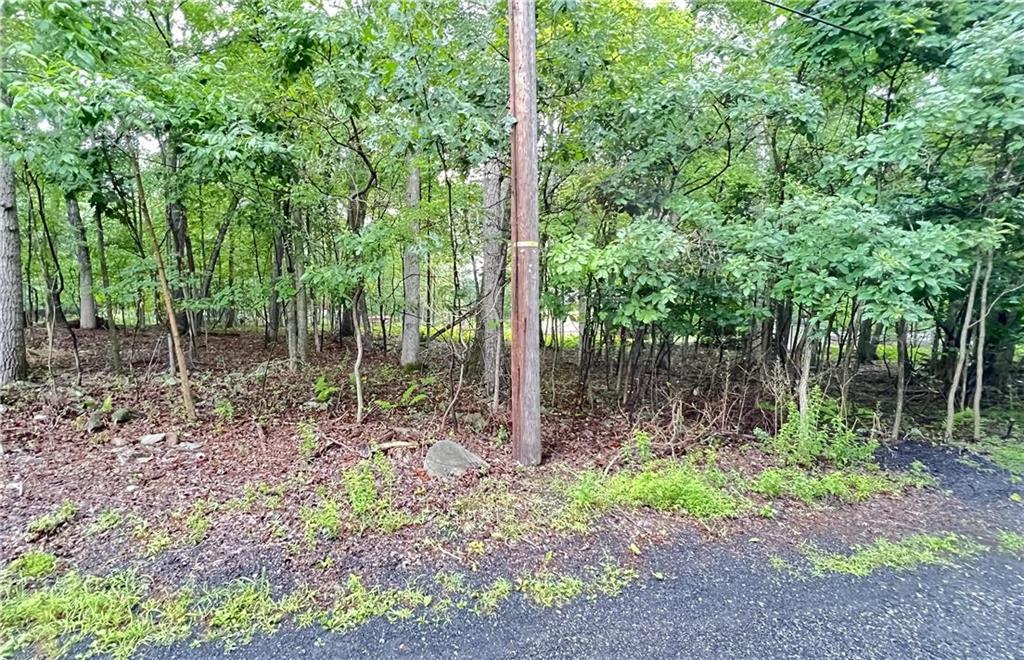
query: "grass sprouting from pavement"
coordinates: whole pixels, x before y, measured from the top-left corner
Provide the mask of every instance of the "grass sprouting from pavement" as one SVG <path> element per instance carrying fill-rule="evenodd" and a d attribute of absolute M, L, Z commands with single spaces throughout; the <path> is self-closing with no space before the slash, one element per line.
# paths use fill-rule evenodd
<path fill-rule="evenodd" d="M 1018 555 L 1024 557 L 1024 533 L 1009 531 L 1000 531 L 998 538 L 1000 551 L 1005 553 Z"/>
<path fill-rule="evenodd" d="M 64 656 L 74 647 L 84 643 L 85 647 L 78 652 L 80 657 L 107 655 L 116 658 L 130 658 L 144 643 L 169 643 L 187 636 L 189 629 L 187 621 L 178 616 L 183 610 L 169 601 L 163 606 L 148 596 L 148 583 L 133 572 L 120 572 L 105 576 L 90 576 L 71 571 L 43 588 L 33 589 L 25 579 L 7 574 L 0 582 L 0 649 L 0 655 L 7 657 L 22 649 L 33 648 L 40 655 L 51 657 Z"/>
<path fill-rule="evenodd" d="M 910 570 L 927 565 L 954 565 L 953 559 L 974 557 L 987 549 L 970 538 L 953 533 L 938 534 L 916 534 L 895 541 L 881 538 L 866 546 L 855 546 L 849 554 L 826 552 L 809 543 L 803 546 L 803 552 L 816 574 L 838 573 L 865 576 L 877 570 L 886 568 L 899 571 Z"/>
<path fill-rule="evenodd" d="M 110 656 L 117 659 L 133 657 L 146 645 L 167 645 L 190 638 L 221 643 L 226 651 L 251 642 L 258 635 L 272 635 L 288 620 L 300 627 L 315 625 L 331 631 L 347 631 L 374 619 L 432 621 L 454 607 L 482 616 L 493 615 L 516 590 L 536 606 L 561 606 L 576 598 L 614 597 L 639 576 L 637 572 L 608 558 L 598 567 L 587 568 L 580 576 L 546 568 L 513 581 L 501 577 L 474 590 L 456 573 L 437 580 L 441 590 L 432 592 L 414 582 L 398 588 L 367 584 L 355 573 L 334 594 L 302 586 L 278 596 L 266 577 L 244 578 L 205 591 L 189 586 L 158 594 L 146 577 L 127 570 L 100 576 L 70 572 L 53 578 L 56 559 L 47 553 L 29 552 L 10 563 L 0 574 L 0 658 L 25 653 L 46 657 L 65 657 L 74 650 L 76 657 Z"/>

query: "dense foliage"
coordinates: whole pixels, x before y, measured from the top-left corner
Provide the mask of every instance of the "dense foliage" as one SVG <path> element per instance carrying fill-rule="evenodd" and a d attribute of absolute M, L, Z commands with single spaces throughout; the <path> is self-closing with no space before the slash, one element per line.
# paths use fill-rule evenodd
<path fill-rule="evenodd" d="M 768 374 L 778 364 L 805 400 L 812 369 L 843 392 L 877 343 L 898 342 L 901 374 L 924 367 L 952 393 L 964 382 L 1010 388 L 1015 348 L 1021 341 L 1024 151 L 1024 6 L 998 0 L 821 1 L 792 3 L 839 28 L 751 0 L 672 3 L 631 0 L 543 0 L 538 7 L 542 301 L 546 342 L 578 341 L 579 388 L 584 397 L 600 363 L 614 364 L 623 401 L 638 401 L 681 342 L 735 351 Z M 498 332 L 480 312 L 504 270 L 508 118 L 505 5 L 435 0 L 355 3 L 294 1 L 8 0 L 4 30 L 3 152 L 16 178 L 24 307 L 29 324 L 80 315 L 82 327 L 97 326 L 95 307 L 111 328 L 143 325 L 165 317 L 140 201 L 152 210 L 180 325 L 193 340 L 204 328 L 259 323 L 273 342 L 284 329 L 295 368 L 333 334 L 359 334 L 388 350 L 407 304 L 402 283 L 417 264 L 417 315 L 429 339 L 450 329 Z M 907 343 L 929 350 L 912 365 Z"/>

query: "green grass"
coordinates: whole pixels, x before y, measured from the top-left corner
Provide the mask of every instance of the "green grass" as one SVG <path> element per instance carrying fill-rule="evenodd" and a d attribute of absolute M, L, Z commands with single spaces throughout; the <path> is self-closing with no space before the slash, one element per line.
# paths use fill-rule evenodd
<path fill-rule="evenodd" d="M 522 576 L 515 582 L 501 577 L 474 590 L 461 574 L 438 574 L 436 581 L 442 592 L 429 593 L 413 582 L 397 588 L 366 584 L 360 576 L 352 573 L 338 591 L 326 585 L 321 593 L 300 584 L 295 590 L 277 595 L 266 577 L 242 578 L 217 587 L 204 589 L 188 586 L 161 593 L 145 577 L 127 570 L 104 576 L 86 575 L 74 572 L 54 577 L 55 557 L 34 551 L 21 556 L 0 572 L 0 656 L 64 657 L 74 649 L 76 657 L 110 656 L 119 660 L 136 656 L 145 645 L 168 645 L 190 638 L 221 642 L 227 652 L 252 641 L 255 636 L 273 634 L 288 620 L 300 628 L 315 624 L 332 631 L 347 631 L 375 618 L 428 621 L 454 607 L 483 616 L 492 615 L 517 591 L 530 602 L 543 607 L 559 606 L 579 597 L 618 596 L 639 574 L 608 559 L 599 567 L 586 568 L 580 576 L 547 569 Z"/>
<path fill-rule="evenodd" d="M 1024 534 L 1019 532 L 1005 531 L 1000 531 L 998 538 L 1000 551 L 1006 553 L 1019 555 L 1024 557 Z"/>
<path fill-rule="evenodd" d="M 304 526 L 306 540 L 313 546 L 320 537 L 330 540 L 338 538 L 342 527 L 342 515 L 339 503 L 334 499 L 327 497 L 321 497 L 320 502 L 315 506 L 303 506 L 300 510 L 300 517 Z"/>
<path fill-rule="evenodd" d="M 1020 476 L 1024 475 L 1024 443 L 1011 439 L 998 439 L 989 437 L 983 439 L 977 448 L 999 467 L 1015 475 Z"/>
<path fill-rule="evenodd" d="M 732 517 L 738 515 L 746 502 L 744 498 L 733 494 L 726 489 L 726 477 L 713 466 L 699 467 L 691 462 L 654 461 L 638 471 L 625 471 L 606 477 L 596 472 L 584 473 L 567 491 L 570 511 L 598 512 L 611 506 L 645 507 L 665 511 L 683 512 L 701 519 Z"/>
<path fill-rule="evenodd" d="M 892 474 L 879 470 L 838 469 L 815 473 L 792 467 L 772 467 L 764 470 L 751 484 L 752 491 L 770 498 L 789 498 L 798 499 L 808 504 L 831 497 L 846 502 L 860 502 L 879 494 L 896 495 L 909 486 L 920 487 L 934 485 L 934 479 L 925 473 L 918 471 L 906 474 Z"/>
<path fill-rule="evenodd" d="M 558 575 L 545 570 L 534 574 L 518 578 L 516 582 L 516 588 L 523 593 L 536 605 L 543 607 L 558 607 L 566 604 L 583 594 L 585 585 L 580 578 L 568 575 Z"/>
<path fill-rule="evenodd" d="M 28 579 L 36 579 L 44 577 L 52 573 L 56 564 L 56 557 L 52 554 L 40 551 L 27 551 L 19 557 L 8 564 L 7 569 L 12 575 Z"/>
<path fill-rule="evenodd" d="M 272 597 L 271 586 L 265 577 L 239 580 L 205 594 L 201 607 L 207 626 L 206 639 L 216 639 L 223 642 L 226 650 L 230 652 L 238 643 L 247 644 L 258 634 L 273 634 L 287 617 L 299 613 L 312 604 L 312 594 L 300 589 L 281 599 Z"/>
<path fill-rule="evenodd" d="M 112 530 L 120 526 L 124 521 L 124 516 L 118 511 L 114 509 L 107 509 L 102 511 L 95 521 L 87 527 L 87 531 L 91 536 Z"/>
<path fill-rule="evenodd" d="M 65 501 L 55 510 L 30 521 L 27 527 L 28 534 L 35 536 L 43 536 L 52 534 L 60 528 L 64 526 L 74 519 L 78 512 L 78 506 L 74 503 L 70 501 Z"/>
<path fill-rule="evenodd" d="M 582 576 L 557 573 L 545 568 L 533 573 L 520 576 L 516 581 L 516 589 L 521 592 L 535 605 L 542 607 L 560 607 L 580 597 L 594 599 L 601 596 L 610 597 L 618 596 L 628 585 L 638 579 L 639 575 L 634 569 L 622 566 L 607 556 L 599 568 L 589 567 Z"/>
<path fill-rule="evenodd" d="M 915 534 L 896 541 L 881 538 L 866 546 L 855 546 L 849 554 L 826 552 L 810 544 L 804 546 L 803 551 L 814 572 L 819 575 L 836 573 L 865 576 L 877 570 L 886 568 L 898 571 L 912 570 L 924 565 L 955 565 L 952 559 L 974 557 L 987 548 L 970 539 L 954 533 L 946 533 L 941 535 Z"/>
<path fill-rule="evenodd" d="M 188 539 L 191 544 L 196 545 L 200 543 L 205 537 L 211 523 L 208 513 L 209 506 L 206 500 L 199 500 L 194 504 L 185 521 L 185 524 L 188 531 Z"/>
<path fill-rule="evenodd" d="M 511 581 L 503 578 L 498 578 L 487 588 L 470 593 L 475 602 L 472 611 L 477 614 L 484 615 L 492 615 L 496 613 L 501 604 L 509 598 L 513 589 L 513 585 Z"/>
<path fill-rule="evenodd" d="M 390 620 L 403 620 L 413 617 L 415 609 L 428 607 L 432 601 L 432 597 L 417 588 L 387 589 L 379 587 L 367 587 L 359 576 L 354 574 L 349 576 L 345 591 L 335 602 L 331 609 L 319 615 L 315 620 L 327 630 L 336 631 L 349 630 L 374 618 L 384 617 Z"/>
<path fill-rule="evenodd" d="M 0 586 L 0 641 L 0 655 L 6 656 L 32 647 L 39 656 L 56 657 L 67 655 L 71 648 L 84 644 L 79 657 L 110 656 L 118 659 L 131 657 L 145 643 L 169 643 L 187 637 L 190 625 L 180 617 L 183 609 L 170 602 L 163 608 L 148 595 L 148 584 L 134 572 L 120 572 L 105 576 L 85 576 L 72 572 L 59 578 L 52 584 L 40 589 L 31 590 L 23 580 L 4 581 Z"/>

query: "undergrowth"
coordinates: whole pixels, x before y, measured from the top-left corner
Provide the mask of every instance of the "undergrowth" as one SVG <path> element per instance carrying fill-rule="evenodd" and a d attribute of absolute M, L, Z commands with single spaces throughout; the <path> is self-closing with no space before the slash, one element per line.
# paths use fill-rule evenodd
<path fill-rule="evenodd" d="M 568 489 L 569 511 L 596 513 L 615 505 L 651 508 L 666 511 L 680 511 L 701 519 L 732 517 L 739 514 L 746 500 L 727 489 L 728 478 L 712 464 L 701 466 L 692 461 L 682 462 L 664 460 L 650 462 L 640 470 L 620 472 L 608 477 L 593 471 L 585 473 Z"/>
<path fill-rule="evenodd" d="M 761 430 L 755 432 L 771 453 L 778 455 L 786 464 L 808 467 L 824 462 L 840 467 L 873 463 L 878 444 L 873 438 L 863 439 L 843 420 L 834 402 L 827 399 L 819 388 L 815 387 L 809 395 L 807 409 L 802 415 L 794 402 L 790 402 L 787 408 L 786 420 L 774 437 Z"/>
<path fill-rule="evenodd" d="M 838 469 L 815 473 L 794 467 L 772 467 L 764 470 L 750 485 L 752 491 L 770 498 L 786 497 L 800 500 L 808 504 L 830 497 L 846 502 L 860 502 L 879 494 L 895 495 L 910 487 L 923 487 L 936 484 L 934 478 L 919 468 L 904 474 L 893 474 L 877 469 Z"/>

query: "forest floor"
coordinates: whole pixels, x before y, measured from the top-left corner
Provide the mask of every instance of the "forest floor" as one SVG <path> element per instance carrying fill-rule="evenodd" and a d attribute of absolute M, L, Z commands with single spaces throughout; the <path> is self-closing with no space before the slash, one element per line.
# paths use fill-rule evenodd
<path fill-rule="evenodd" d="M 879 449 L 878 462 L 856 468 L 800 469 L 782 464 L 754 438 L 672 446 L 641 431 L 643 420 L 613 405 L 584 406 L 554 388 L 545 394 L 543 467 L 520 469 L 510 459 L 507 417 L 490 413 L 485 397 L 467 380 L 448 419 L 451 372 L 442 352 L 433 357 L 436 368 L 407 374 L 379 349 L 370 356 L 364 373 L 369 412 L 363 425 L 354 424 L 350 347 L 328 346 L 302 374 L 286 371 L 283 346 L 265 348 L 262 335 L 209 335 L 193 375 L 200 421 L 183 422 L 176 382 L 165 374 L 166 348 L 155 333 L 125 341 L 134 378 L 110 375 L 103 332 L 79 332 L 84 380 L 78 385 L 68 341 L 57 341 L 52 357 L 54 382 L 47 377 L 48 349 L 37 331 L 30 346 L 36 384 L 0 390 L 0 499 L 0 652 L 69 652 L 202 658 L 247 644 L 246 657 L 380 655 L 458 656 L 743 655 L 811 653 L 891 656 L 899 653 L 1011 657 L 1024 623 L 1024 511 L 1020 441 L 1012 438 L 969 449 L 910 442 Z M 439 439 L 454 439 L 486 460 L 488 467 L 453 480 L 431 479 L 422 467 L 426 449 Z"/>

